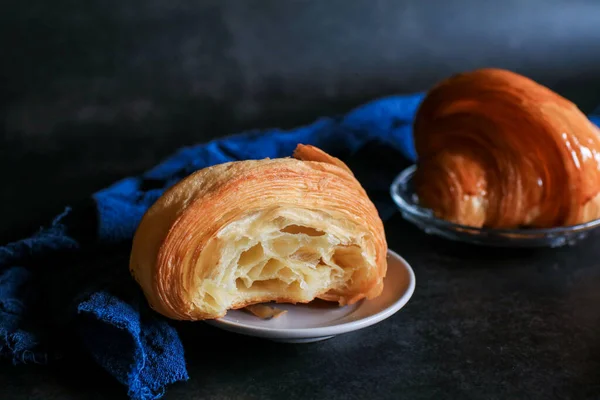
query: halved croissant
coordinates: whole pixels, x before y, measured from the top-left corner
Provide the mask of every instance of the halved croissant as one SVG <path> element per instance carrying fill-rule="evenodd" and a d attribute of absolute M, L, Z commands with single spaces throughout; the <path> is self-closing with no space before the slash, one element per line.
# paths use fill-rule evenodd
<path fill-rule="evenodd" d="M 374 298 L 381 293 L 387 267 L 386 258 L 387 246 L 383 226 L 376 209 L 359 183 L 344 163 L 315 147 L 298 145 L 293 158 L 233 162 L 209 167 L 192 174 L 168 190 L 145 214 L 134 237 L 129 269 L 142 288 L 149 303 L 158 312 L 173 319 L 190 320 L 213 319 L 225 315 L 228 310 L 268 301 L 299 303 L 309 302 L 316 298 L 347 304 L 366 298 Z"/>
<path fill-rule="evenodd" d="M 417 113 L 414 125 L 414 136 L 418 162 L 415 178 L 416 192 L 422 205 L 433 210 L 438 217 L 460 224 L 478 227 L 511 228 L 527 226 L 543 228 L 570 225 L 586 222 L 600 217 L 600 132 L 574 104 L 547 88 L 519 74 L 499 69 L 482 69 L 452 77 L 440 83 L 428 93 Z"/>

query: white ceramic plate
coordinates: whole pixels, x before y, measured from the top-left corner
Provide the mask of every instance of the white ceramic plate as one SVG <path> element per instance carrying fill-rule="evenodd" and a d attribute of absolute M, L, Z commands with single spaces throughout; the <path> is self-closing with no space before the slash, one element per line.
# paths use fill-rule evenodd
<path fill-rule="evenodd" d="M 384 290 L 380 296 L 372 300 L 364 300 L 350 306 L 340 307 L 336 304 L 317 300 L 308 304 L 276 304 L 277 308 L 286 309 L 287 313 L 277 318 L 269 320 L 263 320 L 243 310 L 230 310 L 225 317 L 207 322 L 212 325 L 225 330 L 241 334 L 269 339 L 275 341 L 293 343 L 308 343 L 327 339 L 337 335 L 361 329 L 375 324 L 391 316 L 402 308 L 412 296 L 415 288 L 415 278 L 413 270 L 405 260 L 393 251 L 388 251 L 388 269 L 384 283 Z"/>

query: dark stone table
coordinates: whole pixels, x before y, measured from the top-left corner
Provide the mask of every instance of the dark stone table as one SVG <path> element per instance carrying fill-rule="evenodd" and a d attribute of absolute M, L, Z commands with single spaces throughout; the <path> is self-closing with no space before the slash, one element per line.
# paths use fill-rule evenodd
<path fill-rule="evenodd" d="M 600 39 L 600 3 L 587 0 L 511 1 L 499 7 L 489 2 L 462 0 L 448 2 L 404 1 L 276 1 L 244 2 L 219 0 L 166 2 L 157 0 L 108 1 L 12 0 L 3 3 L 0 43 L 3 57 L 0 66 L 0 221 L 0 244 L 29 235 L 61 211 L 116 180 L 145 170 L 178 148 L 242 130 L 269 126 L 290 127 L 307 123 L 322 115 L 335 115 L 376 97 L 423 90 L 450 73 L 485 66 L 510 68 L 541 81 L 590 112 L 600 103 L 599 52 L 595 50 Z M 386 223 L 389 245 L 412 263 L 417 279 L 416 293 L 404 309 L 381 324 L 319 343 L 299 345 L 279 344 L 223 332 L 200 323 L 181 327 L 191 380 L 171 386 L 164 399 L 228 400 L 233 399 L 411 399 L 600 399 L 600 232 L 575 247 L 539 250 L 501 250 L 467 246 L 424 235 L 397 215 Z M 125 398 L 125 388 L 80 354 L 50 367 L 0 365 L 0 400 L 41 399 L 47 400 Z"/>
<path fill-rule="evenodd" d="M 233 399 L 412 399 L 599 399 L 600 393 L 600 232 L 571 248 L 528 250 L 489 249 L 450 242 L 423 234 L 397 214 L 385 223 L 390 248 L 400 253 L 414 268 L 418 284 L 414 296 L 403 310 L 380 324 L 319 343 L 296 345 L 274 343 L 224 332 L 201 323 L 183 325 L 181 335 L 185 345 L 190 381 L 170 386 L 164 399 L 228 400 Z M 0 190 L 5 205 L 0 215 L 11 222 L 0 231 L 2 239 L 13 239 L 30 232 L 67 204 L 75 202 L 116 179 L 137 173 L 155 163 L 186 141 L 192 142 L 193 131 L 183 137 L 173 137 L 141 146 L 133 137 L 123 137 L 118 148 L 114 147 L 116 139 L 98 140 L 76 152 L 79 141 L 66 141 L 61 149 L 34 154 L 24 138 L 5 150 L 0 170 L 18 172 L 8 176 Z M 68 359 L 51 367 L 0 365 L 0 399 L 41 399 L 48 400 L 126 398 L 125 388 L 84 356 L 72 355 L 75 360 Z M 572 100 L 589 99 L 597 90 L 573 91 Z"/>
<path fill-rule="evenodd" d="M 597 233 L 573 248 L 534 250 L 489 249 L 454 243 L 425 235 L 396 215 L 386 225 L 390 247 L 404 256 L 413 267 L 417 278 L 417 288 L 411 301 L 397 314 L 377 325 L 315 344 L 280 344 L 224 332 L 201 323 L 185 325 L 181 332 L 186 350 L 190 380 L 170 387 L 164 399 L 224 400 L 229 399 L 414 399 L 596 399 L 600 397 L 600 237 Z M 2 365 L 0 372 L 2 399 L 85 399 L 124 398 L 124 388 L 88 361 L 81 360 L 75 365 L 65 363 L 49 369 L 34 366 L 16 367 Z"/>

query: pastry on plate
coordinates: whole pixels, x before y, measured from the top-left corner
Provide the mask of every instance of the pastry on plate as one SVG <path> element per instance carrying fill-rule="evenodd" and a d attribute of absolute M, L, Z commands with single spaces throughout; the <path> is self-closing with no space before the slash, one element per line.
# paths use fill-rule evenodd
<path fill-rule="evenodd" d="M 414 124 L 414 137 L 418 160 L 415 176 L 415 189 L 421 205 L 432 210 L 437 217 L 456 223 L 476 227 L 503 228 L 544 228 L 574 225 L 600 218 L 600 133 L 597 127 L 572 103 L 551 90 L 521 75 L 501 69 L 482 69 L 454 76 L 441 82 L 427 94 L 417 113 Z"/>
<path fill-rule="evenodd" d="M 387 265 L 386 260 L 387 246 L 383 225 L 376 209 L 364 190 L 345 163 L 312 146 L 299 145 L 291 158 L 239 161 L 212 166 L 194 173 L 167 190 L 145 214 L 134 237 L 130 260 L 130 271 L 143 290 L 148 301 L 155 310 L 171 319 L 188 320 L 212 319 L 224 316 L 228 310 L 265 302 L 305 303 L 317 298 L 345 305 L 366 298 L 374 298 L 382 292 Z"/>

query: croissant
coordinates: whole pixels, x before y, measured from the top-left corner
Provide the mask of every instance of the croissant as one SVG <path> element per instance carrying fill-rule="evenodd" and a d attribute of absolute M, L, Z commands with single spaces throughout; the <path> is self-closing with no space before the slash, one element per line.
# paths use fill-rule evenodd
<path fill-rule="evenodd" d="M 365 298 L 371 299 L 381 294 L 387 267 L 387 245 L 383 225 L 376 209 L 350 170 L 343 162 L 312 146 L 298 145 L 292 158 L 253 160 L 226 163 L 205 168 L 184 179 L 166 191 L 144 215 L 134 236 L 130 259 L 130 270 L 152 308 L 167 317 L 180 320 L 201 320 L 223 317 L 229 309 L 236 309 L 263 302 L 307 303 L 317 298 L 346 305 Z"/>
<path fill-rule="evenodd" d="M 417 169 L 414 177 L 415 189 L 421 205 L 432 210 L 437 217 L 456 223 L 476 227 L 505 228 L 544 228 L 573 225 L 600 218 L 600 132 L 574 104 L 547 88 L 521 75 L 501 69 L 482 69 L 454 76 L 440 83 L 427 93 L 415 117 L 414 128 L 415 148 L 418 156 Z"/>

